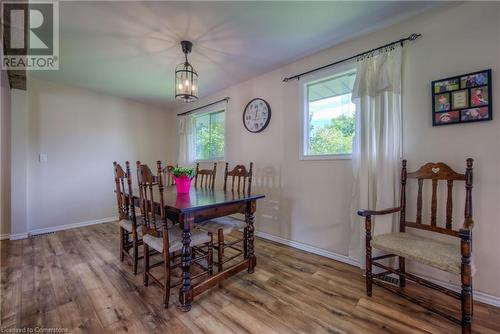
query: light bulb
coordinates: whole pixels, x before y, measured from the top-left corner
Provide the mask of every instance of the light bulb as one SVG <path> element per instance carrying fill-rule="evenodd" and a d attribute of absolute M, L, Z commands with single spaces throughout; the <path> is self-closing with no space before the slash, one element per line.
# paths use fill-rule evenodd
<path fill-rule="evenodd" d="M 183 87 L 184 86 L 180 83 L 178 86 L 179 89 L 182 89 Z"/>
<path fill-rule="evenodd" d="M 184 84 L 185 86 L 189 86 L 189 82 L 187 79 Z"/>
<path fill-rule="evenodd" d="M 196 89 L 195 85 L 192 85 L 192 90 L 194 91 Z"/>

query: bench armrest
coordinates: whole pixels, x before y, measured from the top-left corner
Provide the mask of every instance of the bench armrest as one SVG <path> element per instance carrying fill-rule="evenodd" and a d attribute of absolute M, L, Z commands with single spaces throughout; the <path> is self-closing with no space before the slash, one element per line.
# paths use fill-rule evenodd
<path fill-rule="evenodd" d="M 383 215 L 397 212 L 401 211 L 401 207 L 393 207 L 395 208 L 391 208 L 382 210 L 360 210 L 358 211 L 358 215 L 363 217 L 367 217 L 375 215 Z"/>

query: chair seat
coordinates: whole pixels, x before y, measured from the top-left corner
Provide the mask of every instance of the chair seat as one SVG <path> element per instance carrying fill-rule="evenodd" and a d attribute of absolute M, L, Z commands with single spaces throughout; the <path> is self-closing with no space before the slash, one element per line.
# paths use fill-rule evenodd
<path fill-rule="evenodd" d="M 205 221 L 199 224 L 199 228 L 210 233 L 216 234 L 219 229 L 222 229 L 224 234 L 228 234 L 236 230 L 240 230 L 246 228 L 246 222 L 227 216 L 225 217 L 221 217 Z"/>
<path fill-rule="evenodd" d="M 132 232 L 133 230 L 133 223 L 131 220 L 123 219 L 119 221 L 119 225 L 124 229 L 129 232 Z M 139 223 L 138 223 L 136 228 L 137 232 L 140 232 L 141 228 L 141 224 Z"/>
<path fill-rule="evenodd" d="M 371 241 L 371 246 L 375 248 L 425 264 L 454 274 L 461 274 L 461 257 L 459 245 L 455 245 L 414 235 L 407 233 L 391 233 L 375 236 Z"/>
<path fill-rule="evenodd" d="M 174 226 L 168 229 L 169 239 L 169 251 L 170 253 L 178 251 L 182 249 L 182 230 L 178 226 Z M 191 246 L 195 246 L 210 242 L 211 238 L 206 232 L 193 229 L 191 232 Z M 163 250 L 163 237 L 155 237 L 148 234 L 143 237 L 143 242 L 157 251 L 161 253 Z"/>

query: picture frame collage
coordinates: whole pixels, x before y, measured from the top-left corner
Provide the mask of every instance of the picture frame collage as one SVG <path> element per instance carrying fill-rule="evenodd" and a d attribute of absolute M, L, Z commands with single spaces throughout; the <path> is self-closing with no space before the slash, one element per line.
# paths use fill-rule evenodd
<path fill-rule="evenodd" d="M 476 72 L 434 81 L 433 80 L 431 85 L 432 91 L 432 118 L 433 126 L 492 120 L 492 90 L 491 69 Z"/>

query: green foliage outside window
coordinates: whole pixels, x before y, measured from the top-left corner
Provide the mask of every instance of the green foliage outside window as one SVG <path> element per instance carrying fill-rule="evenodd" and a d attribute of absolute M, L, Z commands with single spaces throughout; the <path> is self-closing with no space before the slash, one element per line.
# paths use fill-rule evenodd
<path fill-rule="evenodd" d="M 224 111 L 220 111 L 218 112 L 212 113 L 199 116 L 194 119 L 195 143 L 195 158 L 198 160 L 209 160 L 224 159 Z"/>
<path fill-rule="evenodd" d="M 309 129 L 310 131 L 310 135 L 309 150 L 310 154 L 315 154 L 319 155 L 324 154 L 347 153 L 348 154 L 352 153 L 352 146 L 354 134 L 355 118 L 353 114 L 352 116 L 346 115 L 341 115 L 330 120 L 330 123 L 322 126 L 316 126 L 310 123 Z"/>

